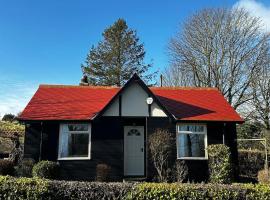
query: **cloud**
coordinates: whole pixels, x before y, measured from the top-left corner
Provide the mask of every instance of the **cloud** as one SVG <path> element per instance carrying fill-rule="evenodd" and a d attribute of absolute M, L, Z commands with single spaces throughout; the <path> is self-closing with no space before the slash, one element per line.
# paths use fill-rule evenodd
<path fill-rule="evenodd" d="M 9 113 L 15 114 L 15 115 L 22 111 L 36 90 L 38 86 L 35 84 L 27 82 L 15 80 L 9 81 L 9 79 L 2 77 L 0 79 L 0 119 L 2 118 L 4 114 Z"/>
<path fill-rule="evenodd" d="M 243 8 L 251 13 L 251 15 L 255 16 L 256 17 L 260 17 L 265 28 L 269 33 L 270 29 L 270 6 L 268 6 L 258 1 L 254 0 L 240 0 L 232 7 L 238 7 Z"/>

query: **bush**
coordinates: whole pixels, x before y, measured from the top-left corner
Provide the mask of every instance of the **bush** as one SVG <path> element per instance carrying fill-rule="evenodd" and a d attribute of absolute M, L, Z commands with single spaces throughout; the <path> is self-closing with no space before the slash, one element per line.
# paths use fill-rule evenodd
<path fill-rule="evenodd" d="M 252 150 L 240 150 L 238 151 L 239 167 L 239 174 L 242 176 L 253 178 L 256 178 L 258 173 L 261 169 L 264 169 L 265 161 L 265 153 L 264 151 Z"/>
<path fill-rule="evenodd" d="M 26 158 L 22 160 L 22 161 L 16 169 L 16 175 L 22 177 L 32 177 L 32 170 L 35 163 L 36 162 L 32 159 L 30 158 Z"/>
<path fill-rule="evenodd" d="M 34 178 L 16 178 L 8 176 L 0 176 L 0 199 L 24 199 L 31 200 L 44 199 L 48 199 L 48 188 L 48 181 L 46 180 Z"/>
<path fill-rule="evenodd" d="M 108 181 L 109 179 L 109 175 L 111 168 L 111 167 L 106 164 L 98 164 L 96 168 L 96 173 L 97 175 L 96 180 L 101 182 Z"/>
<path fill-rule="evenodd" d="M 232 179 L 232 166 L 230 152 L 229 147 L 226 146 L 222 144 L 218 144 L 214 145 L 209 145 L 208 148 L 208 155 L 209 175 L 209 181 L 212 183 L 231 183 Z"/>
<path fill-rule="evenodd" d="M 150 200 L 159 199 L 167 200 L 176 199 L 198 199 L 221 200 L 231 200 L 254 199 L 269 199 L 270 191 L 270 185 L 263 185 L 241 184 L 232 185 L 212 184 L 183 184 L 175 183 L 171 184 L 165 183 L 145 183 L 141 184 L 138 184 L 128 195 L 126 199 L 133 200 L 142 200 L 146 199 Z"/>
<path fill-rule="evenodd" d="M 262 169 L 264 170 L 260 170 L 258 173 L 258 174 L 257 178 L 259 183 L 270 183 L 269 172 L 268 170 Z"/>
<path fill-rule="evenodd" d="M 255 185 L 251 184 L 235 184 L 231 185 L 213 184 L 185 184 L 175 183 L 171 184 L 165 183 L 143 183 L 139 184 L 129 183 L 111 183 L 89 182 L 65 181 L 59 181 L 36 178 L 16 178 L 8 176 L 0 176 L 0 199 L 26 199 L 30 200 L 45 199 L 58 199 L 73 200 L 77 199 L 88 200 L 105 199 L 114 200 L 127 199 L 131 200 L 158 199 L 168 200 L 173 199 L 188 199 L 229 200 L 240 200 L 245 199 L 249 200 L 254 199 L 260 200 L 261 199 L 269 199 L 270 193 L 270 185 L 259 184 Z"/>
<path fill-rule="evenodd" d="M 166 130 L 161 129 L 157 129 L 154 133 L 150 135 L 148 141 L 149 145 L 150 157 L 153 165 L 157 173 L 157 180 L 160 182 L 168 182 L 170 178 L 170 175 L 172 171 L 169 166 L 170 166 L 170 158 L 172 154 L 172 146 L 175 145 L 173 141 L 174 141 L 171 133 L 170 133 Z"/>
<path fill-rule="evenodd" d="M 185 161 L 183 160 L 176 160 L 175 167 L 175 174 L 174 179 L 178 182 L 182 183 L 188 179 L 188 167 Z"/>
<path fill-rule="evenodd" d="M 51 179 L 55 179 L 58 178 L 59 170 L 59 166 L 56 162 L 48 161 L 41 161 L 34 165 L 32 172 L 32 176 L 35 177 Z"/>
<path fill-rule="evenodd" d="M 107 183 L 87 182 L 65 181 L 54 181 L 46 179 L 34 178 L 17 178 L 6 176 L 0 176 L 0 199 L 28 199 L 26 200 L 48 199 L 71 200 L 80 199 L 84 200 L 89 199 L 97 200 L 98 199 L 111 199 L 118 200 L 124 199 L 127 193 L 132 190 L 134 184 L 128 183 Z"/>
<path fill-rule="evenodd" d="M 13 175 L 14 173 L 14 163 L 12 161 L 8 160 L 0 159 L 0 175 Z"/>

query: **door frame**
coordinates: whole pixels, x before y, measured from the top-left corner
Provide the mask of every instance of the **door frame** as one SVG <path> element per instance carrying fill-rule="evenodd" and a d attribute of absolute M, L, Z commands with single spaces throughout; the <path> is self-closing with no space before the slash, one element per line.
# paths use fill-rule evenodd
<path fill-rule="evenodd" d="M 125 124 L 127 125 L 123 125 L 123 138 L 124 136 L 123 141 L 123 176 L 126 177 L 145 177 L 146 175 L 146 154 L 147 156 L 146 151 L 146 129 L 145 125 L 139 125 L 141 124 L 135 125 L 131 125 Z M 143 139 L 143 145 L 144 149 L 143 156 L 143 174 L 141 175 L 126 175 L 125 172 L 125 141 L 126 141 L 125 139 L 126 135 L 125 131 L 125 127 L 133 127 L 131 126 L 136 127 L 143 127 L 144 134 Z"/>

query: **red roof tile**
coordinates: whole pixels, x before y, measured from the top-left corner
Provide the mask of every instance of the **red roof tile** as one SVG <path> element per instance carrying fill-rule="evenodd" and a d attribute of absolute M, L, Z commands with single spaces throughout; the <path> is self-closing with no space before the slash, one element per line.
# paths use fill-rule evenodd
<path fill-rule="evenodd" d="M 19 118 L 25 120 L 88 120 L 92 118 L 105 107 L 115 94 L 116 95 L 120 88 L 110 87 L 75 86 L 51 86 L 41 85 Z M 222 95 L 217 89 L 209 88 L 166 88 L 152 87 L 150 89 L 167 109 L 171 113 L 179 120 L 206 121 L 229 121 L 242 122 L 241 118 L 227 102 Z"/>
<path fill-rule="evenodd" d="M 243 121 L 241 118 L 225 99 L 221 93 L 215 88 L 151 88 L 152 92 L 157 96 L 160 101 L 176 118 L 180 120 L 209 121 L 234 121 L 239 122 Z"/>

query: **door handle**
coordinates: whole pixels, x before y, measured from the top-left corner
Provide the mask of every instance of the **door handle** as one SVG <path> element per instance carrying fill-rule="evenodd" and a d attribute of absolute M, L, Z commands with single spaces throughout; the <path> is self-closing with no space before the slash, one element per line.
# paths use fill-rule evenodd
<path fill-rule="evenodd" d="M 144 152 L 144 148 L 141 148 L 141 152 Z"/>

